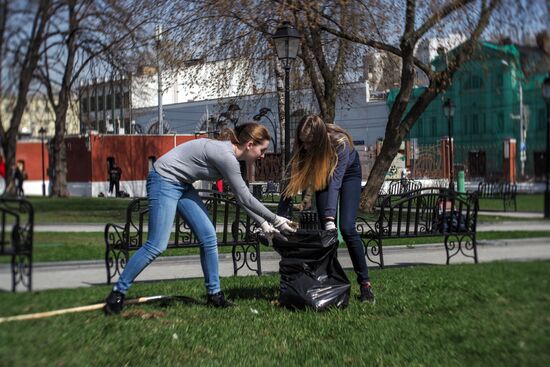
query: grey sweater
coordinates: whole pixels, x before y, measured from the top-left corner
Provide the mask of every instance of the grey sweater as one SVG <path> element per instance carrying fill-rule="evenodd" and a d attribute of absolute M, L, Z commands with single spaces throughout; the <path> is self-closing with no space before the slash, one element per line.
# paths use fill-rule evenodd
<path fill-rule="evenodd" d="M 220 141 L 202 138 L 181 144 L 172 149 L 157 160 L 154 165 L 156 172 L 166 179 L 177 182 L 191 184 L 198 180 L 217 180 L 221 178 L 227 181 L 236 197 L 237 201 L 256 222 L 261 223 L 266 220 L 272 223 L 276 215 L 260 203 L 250 192 L 241 176 L 239 164 L 232 147 L 232 143 L 228 141 Z"/>

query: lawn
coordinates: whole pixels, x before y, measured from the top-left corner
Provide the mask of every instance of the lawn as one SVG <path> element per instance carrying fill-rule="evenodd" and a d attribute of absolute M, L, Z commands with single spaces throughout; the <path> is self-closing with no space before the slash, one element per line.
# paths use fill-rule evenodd
<path fill-rule="evenodd" d="M 99 198 L 81 197 L 61 198 L 27 197 L 33 206 L 35 215 L 35 224 L 70 223 L 101 223 L 114 222 L 116 223 L 124 221 L 126 209 L 131 199 L 125 198 Z"/>
<path fill-rule="evenodd" d="M 59 198 L 27 197 L 34 207 L 36 224 L 75 223 L 105 223 L 109 222 L 118 223 L 124 222 L 126 213 L 126 208 L 131 199 L 125 198 L 95 198 L 81 197 Z M 541 213 L 543 210 L 543 194 L 537 194 L 523 195 L 518 195 L 518 211 L 537 212 Z M 489 210 L 502 211 L 502 200 L 494 200 L 482 199 L 479 206 L 483 210 Z M 511 218 L 490 216 L 480 216 L 480 221 L 494 221 L 509 220 Z M 372 214 L 366 214 L 358 211 L 358 215 L 372 217 Z M 274 210 L 273 204 L 268 204 L 268 207 Z M 523 217 L 519 220 L 525 220 Z"/>
<path fill-rule="evenodd" d="M 482 365 L 487 366 L 550 366 L 550 263 L 546 262 L 490 263 L 475 265 L 430 266 L 373 270 L 372 276 L 377 298 L 376 305 L 359 303 L 355 298 L 359 290 L 354 285 L 349 308 L 324 313 L 287 311 L 272 304 L 278 293 L 278 276 L 225 277 L 222 282 L 227 295 L 239 305 L 235 309 L 223 310 L 205 308 L 202 281 L 198 279 L 135 284 L 128 297 L 159 295 L 183 296 L 181 300 L 127 307 L 121 317 L 105 317 L 99 311 L 59 316 L 40 320 L 8 322 L 0 325 L 0 360 L 2 365 L 33 366 L 127 365 L 136 366 L 331 366 L 335 365 L 444 366 Z M 94 303 L 103 299 L 109 291 L 107 285 L 89 288 L 10 294 L 0 296 L 0 312 L 2 316 L 45 311 Z"/>
<path fill-rule="evenodd" d="M 33 260 L 37 262 L 50 261 L 91 260 L 103 260 L 105 248 L 104 241 L 104 234 L 101 232 L 34 232 L 34 243 Z M 524 231 L 502 232 L 478 232 L 477 237 L 478 241 L 502 239 L 528 238 L 541 237 L 550 237 L 550 230 L 548 231 Z M 443 237 L 439 238 L 423 238 L 401 239 L 383 241 L 385 246 L 400 245 L 412 246 L 429 243 L 443 243 Z M 166 251 L 162 256 L 174 256 L 198 254 L 200 250 L 196 249 L 171 249 Z M 226 253 L 231 251 L 231 247 L 223 247 L 219 250 Z M 272 251 L 270 247 L 262 246 L 261 251 Z M 9 257 L 1 257 L 0 262 L 9 262 Z"/>
<path fill-rule="evenodd" d="M 544 194 L 518 194 L 516 198 L 517 204 L 517 210 L 521 212 L 531 212 L 542 213 L 544 208 Z M 504 211 L 503 206 L 503 199 L 480 199 L 479 202 L 480 210 L 497 211 Z"/>

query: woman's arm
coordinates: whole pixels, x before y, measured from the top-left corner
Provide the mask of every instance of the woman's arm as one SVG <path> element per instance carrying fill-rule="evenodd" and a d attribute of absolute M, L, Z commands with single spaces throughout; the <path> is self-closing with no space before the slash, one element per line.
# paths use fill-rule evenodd
<path fill-rule="evenodd" d="M 215 156 L 212 160 L 223 177 L 227 181 L 233 192 L 238 202 L 254 221 L 261 223 L 265 220 L 272 222 L 275 220 L 276 214 L 272 212 L 262 204 L 251 194 L 249 189 L 242 178 L 238 161 L 236 160 L 235 156 L 228 154 L 223 154 L 219 151 L 214 154 Z"/>
<path fill-rule="evenodd" d="M 349 162 L 350 151 L 350 147 L 348 143 L 342 143 L 337 147 L 338 157 L 338 161 L 332 176 L 330 179 L 326 189 L 327 193 L 327 204 L 324 210 L 321 214 L 323 219 L 330 219 L 334 220 L 339 196 L 339 192 L 342 186 L 343 179 Z"/>

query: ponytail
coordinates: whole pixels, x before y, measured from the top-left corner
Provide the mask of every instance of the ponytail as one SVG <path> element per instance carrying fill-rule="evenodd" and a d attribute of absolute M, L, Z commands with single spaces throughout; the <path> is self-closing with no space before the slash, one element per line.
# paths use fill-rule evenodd
<path fill-rule="evenodd" d="M 260 144 L 267 140 L 269 141 L 271 138 L 268 131 L 265 126 L 255 122 L 252 122 L 239 125 L 234 129 L 226 128 L 222 129 L 218 138 L 220 140 L 231 141 L 231 143 L 236 145 L 240 145 L 244 144 L 249 141 L 254 141 L 255 144 Z"/>

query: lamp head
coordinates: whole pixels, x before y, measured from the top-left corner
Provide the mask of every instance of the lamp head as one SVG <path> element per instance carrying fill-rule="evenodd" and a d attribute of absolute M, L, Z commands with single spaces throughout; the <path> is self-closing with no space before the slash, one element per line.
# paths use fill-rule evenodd
<path fill-rule="evenodd" d="M 444 102 L 443 107 L 444 113 L 447 118 L 455 116 L 454 115 L 455 107 L 453 103 L 450 98 L 446 98 L 448 99 Z"/>
<path fill-rule="evenodd" d="M 294 60 L 297 56 L 298 51 L 300 44 L 301 36 L 297 29 L 291 25 L 288 21 L 285 21 L 276 31 L 272 38 L 276 48 L 277 56 L 286 67 L 290 66 L 290 61 Z"/>

